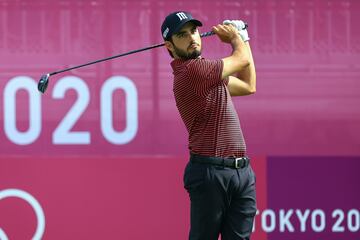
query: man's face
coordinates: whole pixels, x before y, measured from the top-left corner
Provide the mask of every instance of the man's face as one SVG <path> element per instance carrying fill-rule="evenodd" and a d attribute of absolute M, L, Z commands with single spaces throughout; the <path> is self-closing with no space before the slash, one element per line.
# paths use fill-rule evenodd
<path fill-rule="evenodd" d="M 182 27 L 180 31 L 172 35 L 172 43 L 170 42 L 169 41 L 166 45 L 168 48 L 173 54 L 175 59 L 177 58 L 186 59 L 194 59 L 198 58 L 201 54 L 201 38 L 197 27 L 194 23 L 190 22 L 188 23 L 187 23 Z"/>

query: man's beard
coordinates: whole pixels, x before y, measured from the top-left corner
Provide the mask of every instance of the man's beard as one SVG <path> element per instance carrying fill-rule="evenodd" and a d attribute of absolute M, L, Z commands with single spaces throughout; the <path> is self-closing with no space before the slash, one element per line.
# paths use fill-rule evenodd
<path fill-rule="evenodd" d="M 196 50 L 196 49 L 191 53 L 189 53 L 178 48 L 174 45 L 174 50 L 176 54 L 179 58 L 187 60 L 191 59 L 195 59 L 199 57 L 200 55 L 201 57 L 201 50 Z"/>

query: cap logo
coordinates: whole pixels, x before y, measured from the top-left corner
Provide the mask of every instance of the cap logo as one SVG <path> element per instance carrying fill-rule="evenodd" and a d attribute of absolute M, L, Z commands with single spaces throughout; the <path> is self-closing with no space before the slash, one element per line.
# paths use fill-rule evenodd
<path fill-rule="evenodd" d="M 169 28 L 166 28 L 163 33 L 163 38 L 166 38 L 169 31 Z"/>
<path fill-rule="evenodd" d="M 181 12 L 177 13 L 176 14 L 180 21 L 181 21 L 188 18 L 185 13 Z"/>

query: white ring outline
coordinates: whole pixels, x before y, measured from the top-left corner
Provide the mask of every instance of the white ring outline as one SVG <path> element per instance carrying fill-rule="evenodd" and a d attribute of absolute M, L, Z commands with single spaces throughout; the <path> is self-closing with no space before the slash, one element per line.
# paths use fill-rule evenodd
<path fill-rule="evenodd" d="M 22 190 L 18 189 L 6 189 L 4 190 L 0 190 L 0 200 L 1 200 L 8 197 L 17 197 L 24 200 L 31 205 L 31 206 L 35 212 L 37 220 L 37 227 L 34 235 L 31 240 L 40 240 L 42 237 L 44 233 L 45 227 L 45 216 L 42 208 L 38 201 L 30 194 Z M 0 240 L 8 240 L 8 239 L 4 231 L 0 228 Z"/>
<path fill-rule="evenodd" d="M 0 240 L 8 240 L 8 238 L 4 231 L 0 228 Z"/>

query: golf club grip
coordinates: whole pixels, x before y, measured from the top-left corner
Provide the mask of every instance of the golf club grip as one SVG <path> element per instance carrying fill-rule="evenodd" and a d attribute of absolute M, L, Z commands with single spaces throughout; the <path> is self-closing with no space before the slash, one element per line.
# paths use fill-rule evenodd
<path fill-rule="evenodd" d="M 216 34 L 212 31 L 208 31 L 210 32 L 201 33 L 200 35 L 201 37 L 205 37 L 210 36 Z"/>

